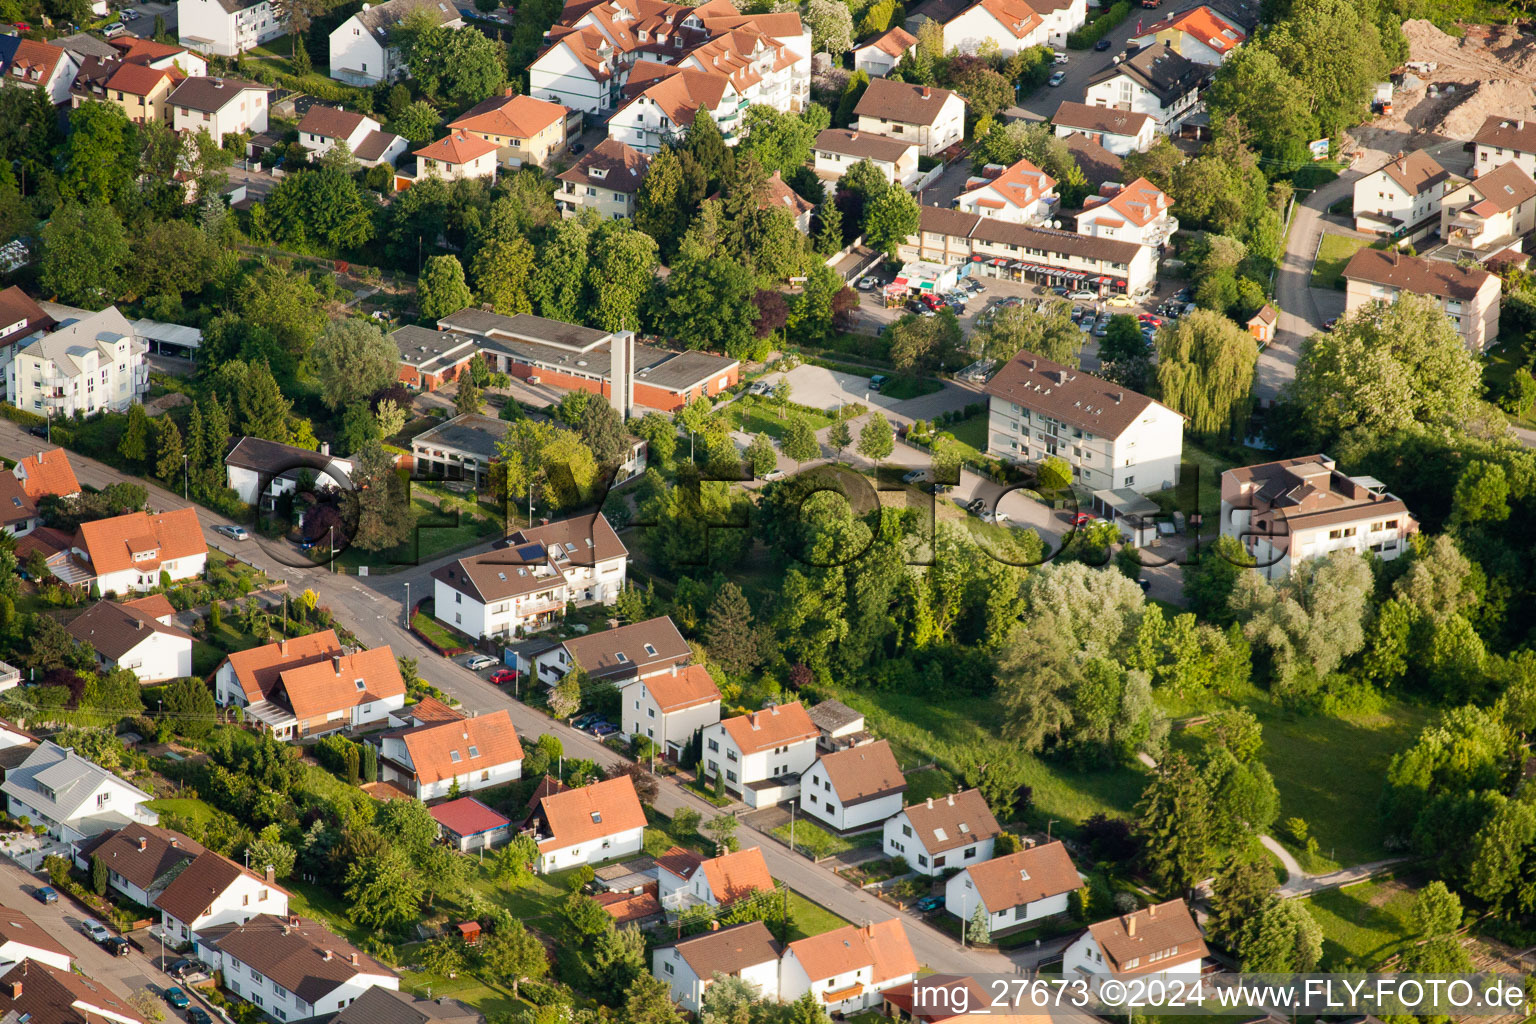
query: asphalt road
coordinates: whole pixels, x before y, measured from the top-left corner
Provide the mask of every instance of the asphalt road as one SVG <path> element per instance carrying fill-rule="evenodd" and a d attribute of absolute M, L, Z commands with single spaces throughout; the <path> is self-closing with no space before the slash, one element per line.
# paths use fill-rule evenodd
<path fill-rule="evenodd" d="M 1111 65 L 1113 56 L 1123 50 L 1130 39 L 1138 33 L 1138 25 L 1149 26 L 1168 11 L 1146 10 L 1136 7 L 1128 18 L 1104 37 L 1112 42 L 1110 48 L 1102 52 L 1091 50 L 1065 50 L 1069 57 L 1067 65 L 1058 65 L 1052 70 L 1064 70 L 1067 76 L 1058 87 L 1042 86 L 1020 101 L 1017 105 L 1049 121 L 1063 101 L 1084 102 L 1088 79 L 1100 70 Z M 1090 20 L 1103 9 L 1090 7 L 1087 12 Z"/>

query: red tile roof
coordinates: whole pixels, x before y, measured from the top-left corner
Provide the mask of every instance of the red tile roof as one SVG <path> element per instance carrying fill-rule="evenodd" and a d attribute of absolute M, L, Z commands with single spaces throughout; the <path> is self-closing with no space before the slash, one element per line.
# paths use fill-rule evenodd
<path fill-rule="evenodd" d="M 465 837 L 491 831 L 512 825 L 508 819 L 472 797 L 463 797 L 431 807 L 430 814 L 443 828 L 457 836 Z"/>
<path fill-rule="evenodd" d="M 26 494 L 35 500 L 50 495 L 62 497 L 80 493 L 80 486 L 63 448 L 56 448 L 25 457 L 18 464 L 14 474 L 22 481 Z"/>
<path fill-rule="evenodd" d="M 1208 951 L 1199 928 L 1183 899 L 1175 899 L 1090 925 L 1088 930 L 1103 953 L 1107 967 L 1116 974 L 1162 971 L 1179 964 L 1203 958 Z"/>
<path fill-rule="evenodd" d="M 448 128 L 525 139 L 532 138 L 566 117 L 567 107 L 525 95 L 491 97 L 448 124 Z"/>
<path fill-rule="evenodd" d="M 148 97 L 164 83 L 175 79 L 175 73 L 169 69 L 159 69 L 135 63 L 122 63 L 105 84 L 107 88 L 141 97 Z"/>
<path fill-rule="evenodd" d="M 600 838 L 644 827 L 645 815 L 629 776 L 619 776 L 611 779 L 545 796 L 540 803 L 540 812 L 548 826 L 551 838 L 539 844 L 540 851 L 558 850 Z"/>
<path fill-rule="evenodd" d="M 852 925 L 790 943 L 789 948 L 813 982 L 855 972 L 866 967 L 872 968 L 871 985 L 917 973 L 918 965 L 901 920 L 893 918 L 863 927 Z"/>
<path fill-rule="evenodd" d="M 965 869 L 982 903 L 993 914 L 1040 900 L 1074 891 L 1083 885 L 1063 842 L 1056 841 L 983 862 L 970 865 Z"/>
<path fill-rule="evenodd" d="M 873 47 L 893 57 L 900 58 L 908 49 L 917 44 L 917 39 L 900 26 L 894 26 L 879 36 L 864 44 L 861 48 L 868 47 Z"/>
<path fill-rule="evenodd" d="M 24 38 L 19 42 L 10 66 L 10 72 L 7 77 L 14 80 L 45 84 L 50 82 L 61 60 L 65 59 L 66 51 L 51 44 Z"/>
<path fill-rule="evenodd" d="M 719 904 L 726 905 L 758 891 L 772 891 L 775 887 L 760 848 L 753 847 L 704 860 L 700 865 L 711 890 Z"/>
<path fill-rule="evenodd" d="M 377 700 L 404 695 L 405 688 L 396 659 L 390 647 L 386 645 L 352 654 L 333 655 L 330 659 L 282 670 L 279 685 L 295 715 L 301 719 L 309 719 Z"/>
<path fill-rule="evenodd" d="M 208 553 L 195 509 L 184 508 L 153 515 L 139 512 L 81 524 L 78 535 L 78 546 L 87 552 L 94 573 L 99 576 L 128 569 L 153 571 L 166 561 Z"/>
<path fill-rule="evenodd" d="M 497 145 L 480 137 L 457 129 L 445 137 L 413 152 L 416 157 L 452 164 L 466 164 L 497 150 Z"/>
<path fill-rule="evenodd" d="M 264 700 L 270 696 L 284 670 L 329 659 L 333 655 L 341 652 L 341 645 L 335 631 L 330 629 L 233 653 L 226 659 L 249 702 Z"/>
<path fill-rule="evenodd" d="M 682 667 L 674 666 L 671 673 L 666 672 L 644 679 L 643 683 L 663 714 L 720 700 L 720 693 L 712 677 L 703 665 L 689 665 Z"/>
<path fill-rule="evenodd" d="M 121 602 L 121 607 L 141 613 L 158 620 L 165 617 L 174 616 L 176 610 L 167 597 L 162 594 L 156 594 L 131 601 Z"/>
<path fill-rule="evenodd" d="M 794 702 L 723 720 L 720 724 L 743 755 L 809 739 L 813 740 L 820 734 L 801 703 Z"/>
<path fill-rule="evenodd" d="M 523 751 L 508 711 L 504 709 L 486 715 L 411 729 L 401 736 L 420 783 L 428 784 L 523 760 Z"/>

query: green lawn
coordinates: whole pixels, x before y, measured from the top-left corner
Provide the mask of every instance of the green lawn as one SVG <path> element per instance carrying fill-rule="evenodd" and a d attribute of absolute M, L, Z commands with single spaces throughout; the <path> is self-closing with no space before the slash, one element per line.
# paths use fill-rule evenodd
<path fill-rule="evenodd" d="M 502 525 L 488 513 L 478 509 L 474 512 L 458 510 L 443 512 L 432 502 L 418 498 L 412 501 L 416 514 L 416 526 L 410 537 L 399 547 L 380 552 L 366 552 L 356 547 L 350 547 L 336 555 L 337 566 L 352 569 L 368 565 L 370 573 L 392 572 L 405 567 L 428 562 L 441 555 L 464 548 L 504 532 Z"/>
<path fill-rule="evenodd" d="M 1245 458 L 1240 462 L 1185 437 L 1180 482 L 1174 487 L 1147 494 L 1166 514 L 1181 510 L 1186 516 L 1199 512 L 1205 517 L 1201 530 L 1201 535 L 1212 536 L 1219 530 L 1220 478 L 1222 473 L 1236 465 L 1262 462 L 1267 456 L 1258 449 L 1242 447 Z"/>
<path fill-rule="evenodd" d="M 412 621 L 412 625 L 423 634 L 441 647 L 448 649 L 465 646 L 469 641 L 464 635 L 457 635 L 444 625 L 428 614 L 423 612 L 415 615 Z"/>
<path fill-rule="evenodd" d="M 984 412 L 952 424 L 945 429 L 954 436 L 956 440 L 976 451 L 978 459 L 986 449 L 987 443 L 988 415 Z"/>
<path fill-rule="evenodd" d="M 1523 336 L 1516 336 L 1501 342 L 1485 353 L 1483 381 L 1490 399 L 1497 401 L 1506 394 L 1511 379 L 1516 371 L 1523 368 L 1529 357 Z M 1516 416 L 1505 413 L 1514 424 L 1530 429 L 1536 429 L 1536 411 L 1523 416 Z"/>
<path fill-rule="evenodd" d="M 1409 917 L 1414 895 L 1410 887 L 1394 879 L 1376 882 L 1367 882 L 1314 895 L 1305 902 L 1324 934 L 1322 970 L 1338 970 L 1349 960 L 1355 967 L 1369 968 L 1389 957 L 1411 940 L 1412 932 Z"/>
<path fill-rule="evenodd" d="M 903 802 L 910 805 L 932 798 L 939 798 L 956 792 L 961 788 L 948 770 L 936 768 L 913 771 L 906 773 L 907 789 L 904 795 Z"/>
<path fill-rule="evenodd" d="M 193 640 L 193 675 L 200 677 L 204 677 L 213 672 L 223 660 L 226 652 L 211 644 L 201 640 Z"/>
<path fill-rule="evenodd" d="M 1313 288 L 1343 288 L 1341 275 L 1345 267 L 1356 251 L 1369 245 L 1369 241 L 1338 234 L 1324 233 L 1314 266 L 1310 283 Z"/>
<path fill-rule="evenodd" d="M 771 833 L 788 843 L 793 835 L 794 849 L 807 852 L 818 858 L 836 855 L 860 848 L 877 848 L 882 840 L 881 832 L 877 830 L 846 837 L 836 835 L 822 829 L 803 817 L 799 817 L 793 824 L 787 823 L 773 829 Z"/>
<path fill-rule="evenodd" d="M 200 825 L 206 825 L 212 818 L 215 808 L 198 798 L 163 798 L 145 802 L 144 807 L 162 814 L 170 814 Z"/>
<path fill-rule="evenodd" d="M 848 922 L 820 905 L 812 902 L 791 888 L 788 900 L 791 919 L 790 942 L 844 927 Z"/>
<path fill-rule="evenodd" d="M 935 378 L 900 374 L 891 377 L 881 386 L 881 393 L 888 397 L 900 400 L 906 400 L 942 391 L 942 383 Z"/>
<path fill-rule="evenodd" d="M 806 412 L 789 408 L 781 419 L 777 404 L 745 405 L 739 401 L 727 407 L 726 416 L 734 429 L 750 434 L 763 433 L 780 440 L 785 434 L 791 421 L 798 418 L 807 421 L 813 430 L 818 431 L 832 424 L 835 418 L 829 415 Z"/>

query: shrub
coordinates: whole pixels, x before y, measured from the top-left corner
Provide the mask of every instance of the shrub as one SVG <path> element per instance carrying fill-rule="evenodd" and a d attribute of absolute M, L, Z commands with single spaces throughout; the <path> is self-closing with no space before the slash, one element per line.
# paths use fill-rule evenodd
<path fill-rule="evenodd" d="M 25 426 L 42 426 L 47 422 L 45 417 L 6 403 L 0 403 L 0 417 L 7 419 Z"/>
<path fill-rule="evenodd" d="M 1087 49 L 1092 47 L 1110 31 L 1127 17 L 1132 9 L 1128 0 L 1120 0 L 1105 12 L 1083 27 L 1067 34 L 1067 46 L 1071 49 Z"/>

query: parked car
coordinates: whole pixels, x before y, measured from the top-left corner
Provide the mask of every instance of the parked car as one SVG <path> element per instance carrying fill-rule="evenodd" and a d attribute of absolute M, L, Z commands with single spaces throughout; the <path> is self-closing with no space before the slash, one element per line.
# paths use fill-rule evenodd
<path fill-rule="evenodd" d="M 1129 308 L 1134 306 L 1135 302 L 1130 296 L 1122 294 L 1118 294 L 1108 298 L 1106 301 L 1107 305 L 1119 308 Z"/>
<path fill-rule="evenodd" d="M 924 488 L 927 492 L 938 496 L 950 493 L 953 489 L 953 485 L 937 483 L 933 483 Z"/>
<path fill-rule="evenodd" d="M 140 15 L 137 11 L 130 9 L 126 9 L 121 12 L 121 20 L 125 22 L 137 20 Z"/>
<path fill-rule="evenodd" d="M 927 471 L 923 469 L 913 469 L 902 475 L 902 482 L 910 485 L 921 480 L 927 475 Z"/>
<path fill-rule="evenodd" d="M 585 148 L 583 143 L 578 142 L 571 145 L 570 150 L 571 154 L 579 154 L 583 152 Z"/>
<path fill-rule="evenodd" d="M 917 299 L 912 299 L 905 304 L 905 308 L 911 313 L 920 314 L 925 311 L 927 307 L 923 303 Z"/>
<path fill-rule="evenodd" d="M 1010 516 L 993 509 L 983 513 L 981 517 L 985 522 L 995 525 L 1004 525 L 1010 521 Z"/>
<path fill-rule="evenodd" d="M 220 524 L 213 527 L 213 531 L 237 541 L 245 541 L 250 539 L 250 534 L 242 527 L 234 525 L 226 525 Z"/>
<path fill-rule="evenodd" d="M 130 947 L 128 941 L 121 937 L 113 937 L 101 945 L 110 955 L 117 957 L 127 956 L 130 951 Z"/>
<path fill-rule="evenodd" d="M 1108 326 L 1106 322 L 1100 321 L 1095 326 L 1092 333 L 1095 337 L 1102 338 L 1107 336 Z"/>
<path fill-rule="evenodd" d="M 858 290 L 865 291 L 870 291 L 874 289 L 878 283 L 876 279 L 870 276 L 864 276 L 857 283 Z"/>
<path fill-rule="evenodd" d="M 187 1010 L 187 1018 L 188 1024 L 213 1024 L 211 1016 L 204 1010 L 201 1007 L 193 1006 Z"/>
<path fill-rule="evenodd" d="M 747 393 L 751 395 L 769 395 L 772 391 L 772 385 L 766 381 L 760 380 L 752 383 L 747 389 Z"/>
<path fill-rule="evenodd" d="M 81 930 L 92 940 L 98 943 L 104 942 L 111 937 L 111 932 L 102 924 L 92 919 L 85 919 L 81 925 Z"/>
<path fill-rule="evenodd" d="M 760 476 L 762 480 L 771 482 L 778 481 L 785 479 L 786 475 L 783 470 L 775 468 Z"/>
<path fill-rule="evenodd" d="M 180 979 L 186 975 L 195 961 L 186 958 L 182 958 L 171 962 L 163 969 L 171 976 Z"/>
<path fill-rule="evenodd" d="M 467 668 L 476 671 L 480 671 L 493 666 L 496 664 L 496 660 L 488 655 L 474 655 L 465 664 Z"/>
<path fill-rule="evenodd" d="M 1067 298 L 1075 302 L 1093 302 L 1097 300 L 1098 296 L 1093 292 L 1085 290 L 1080 290 L 1068 294 Z"/>
<path fill-rule="evenodd" d="M 48 430 L 46 426 L 33 426 L 28 429 L 28 433 L 33 436 L 46 439 L 48 436 Z"/>
<path fill-rule="evenodd" d="M 59 899 L 59 895 L 56 890 L 49 886 L 41 886 L 34 889 L 32 894 L 35 899 L 42 903 L 47 904 L 57 903 Z"/>
<path fill-rule="evenodd" d="M 1067 74 L 1063 71 L 1056 71 L 1048 78 L 1048 86 L 1053 87 L 1059 87 L 1064 81 Z"/>
<path fill-rule="evenodd" d="M 879 374 L 870 376 L 868 384 L 871 391 L 879 392 L 888 379 L 887 375 Z"/>
<path fill-rule="evenodd" d="M 1339 318 L 1331 318 L 1322 324 L 1322 330 L 1325 332 L 1332 332 L 1335 328 Z"/>
<path fill-rule="evenodd" d="M 924 913 L 929 913 L 938 910 L 944 906 L 944 898 L 940 896 L 931 895 L 920 899 L 914 904 L 914 909 Z"/>
<path fill-rule="evenodd" d="M 1053 51 L 1053 64 L 1068 64 L 1070 59 L 1069 55 L 1061 51 Z"/>
<path fill-rule="evenodd" d="M 601 713 L 589 712 L 578 716 L 572 720 L 571 725 L 579 730 L 583 730 L 592 724 L 602 720 Z"/>
<path fill-rule="evenodd" d="M 1139 578 L 1136 581 L 1138 585 L 1143 591 L 1144 593 L 1149 592 L 1151 584 L 1150 580 Z"/>
<path fill-rule="evenodd" d="M 1098 40 L 1093 49 L 1098 52 L 1108 51 L 1113 45 L 1111 40 L 1107 38 Z"/>
<path fill-rule="evenodd" d="M 600 739 L 605 738 L 618 732 L 619 728 L 611 723 L 605 721 L 597 723 L 590 727 L 589 731 L 595 736 Z"/>
<path fill-rule="evenodd" d="M 1083 512 L 1079 512 L 1070 517 L 1070 522 L 1072 526 L 1077 527 L 1083 526 L 1089 523 L 1096 521 L 1098 517 L 1090 513 Z"/>
<path fill-rule="evenodd" d="M 108 24 L 104 30 L 104 34 L 108 39 L 127 31 L 125 26 L 122 22 L 119 21 Z"/>
<path fill-rule="evenodd" d="M 173 1007 L 179 1010 L 187 1009 L 190 1004 L 190 1001 L 186 994 L 177 986 L 172 986 L 165 989 L 163 993 L 163 999 Z"/>
<path fill-rule="evenodd" d="M 491 674 L 488 678 L 489 682 L 496 685 L 504 685 L 513 683 L 517 680 L 517 675 L 516 671 L 509 668 L 503 668 Z"/>

